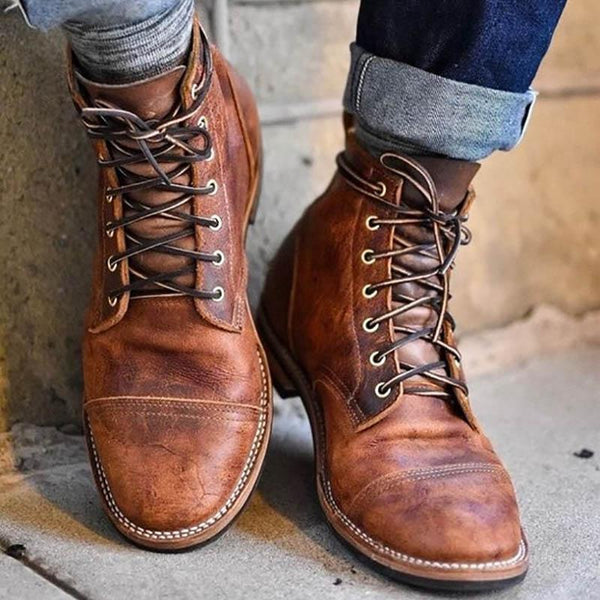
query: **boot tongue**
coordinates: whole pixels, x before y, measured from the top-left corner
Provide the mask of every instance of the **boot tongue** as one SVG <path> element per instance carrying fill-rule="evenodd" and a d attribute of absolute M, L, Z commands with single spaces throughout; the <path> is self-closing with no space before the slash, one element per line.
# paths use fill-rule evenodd
<path fill-rule="evenodd" d="M 439 203 L 439 208 L 444 212 L 453 212 L 464 199 L 471 182 L 480 167 L 479 163 L 444 158 L 428 157 L 413 157 L 430 175 L 436 187 Z M 411 183 L 406 181 L 401 200 L 410 205 L 423 205 L 424 199 L 421 194 Z M 417 176 L 417 180 L 421 183 L 421 178 Z"/>
<path fill-rule="evenodd" d="M 144 120 L 160 119 L 166 116 L 178 104 L 180 96 L 179 87 L 186 70 L 185 66 L 181 65 L 163 74 L 134 83 L 114 85 L 97 83 L 87 79 L 77 72 L 77 78 L 86 91 L 92 101 L 103 100 L 121 109 L 132 112 Z"/>
<path fill-rule="evenodd" d="M 479 168 L 478 164 L 465 161 L 428 157 L 411 157 L 428 172 L 435 185 L 439 204 L 439 210 L 445 213 L 453 213 L 464 200 L 471 182 Z M 415 366 L 436 362 L 440 360 L 439 349 L 427 341 L 422 339 L 411 342 L 395 351 L 400 362 Z M 412 309 L 394 317 L 394 326 L 401 328 L 407 327 L 413 330 L 435 327 L 438 317 L 437 312 L 428 305 L 423 305 Z M 407 244 L 412 245 L 434 242 L 433 234 L 430 229 L 417 225 L 397 226 L 395 233 L 396 243 L 400 249 Z M 396 257 L 393 264 L 412 273 L 425 273 L 439 266 L 439 260 L 413 254 Z M 394 285 L 394 297 L 420 298 L 426 295 L 439 296 L 437 292 L 416 281 Z M 429 208 L 430 204 L 413 184 L 406 179 L 398 202 L 414 208 Z M 408 387 L 431 387 L 439 389 L 439 385 L 422 376 L 416 376 L 405 382 Z M 410 173 L 422 186 L 425 182 L 422 174 L 412 167 Z M 394 308 L 403 306 L 408 300 L 398 301 L 394 300 L 392 304 Z M 440 284 L 442 279 L 434 277 L 428 281 Z M 444 370 L 435 369 L 437 373 L 443 374 Z M 407 333 L 399 333 L 400 337 L 404 337 Z"/>

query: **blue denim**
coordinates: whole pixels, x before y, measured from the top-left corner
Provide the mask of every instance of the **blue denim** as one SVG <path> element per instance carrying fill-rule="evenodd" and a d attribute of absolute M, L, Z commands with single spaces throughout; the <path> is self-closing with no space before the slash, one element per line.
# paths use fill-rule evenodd
<path fill-rule="evenodd" d="M 529 87 L 549 44 L 566 0 L 362 0 L 357 31 L 357 43 L 351 46 L 351 66 L 344 97 L 344 108 L 355 116 L 358 137 L 371 151 L 398 150 L 414 154 L 431 154 L 466 160 L 480 160 L 497 150 L 510 150 L 521 140 L 530 117 L 536 95 Z"/>
<path fill-rule="evenodd" d="M 369 52 L 383 58 L 388 58 L 452 80 L 500 90 L 522 93 L 528 90 L 543 57 L 547 50 L 565 4 L 567 0 L 362 0 L 357 27 L 357 44 Z"/>

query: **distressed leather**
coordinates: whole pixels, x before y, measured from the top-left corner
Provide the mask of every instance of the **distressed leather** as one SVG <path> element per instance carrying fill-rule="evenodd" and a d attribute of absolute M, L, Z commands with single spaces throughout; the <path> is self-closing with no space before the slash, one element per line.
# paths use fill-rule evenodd
<path fill-rule="evenodd" d="M 105 509 L 118 530 L 138 544 L 160 549 L 175 549 L 207 541 L 223 530 L 238 514 L 255 486 L 264 458 L 271 425 L 270 382 L 264 354 L 251 317 L 246 294 L 247 264 L 244 248 L 245 234 L 259 186 L 261 141 L 258 117 L 250 89 L 212 46 L 213 71 L 210 87 L 199 109 L 187 123 L 205 118 L 214 148 L 213 160 L 193 163 L 190 171 L 177 180 L 199 186 L 214 178 L 219 188 L 214 195 L 197 196 L 183 211 L 203 217 L 220 216 L 223 226 L 218 230 L 196 226 L 194 235 L 175 243 L 178 247 L 207 252 L 222 251 L 226 260 L 220 265 L 198 261 L 194 276 L 184 275 L 179 282 L 200 289 L 224 288 L 223 301 L 181 295 L 141 296 L 126 292 L 113 305 L 108 301 L 112 290 L 129 282 L 132 270 L 169 271 L 189 264 L 190 258 L 150 251 L 124 260 L 113 273 L 107 267 L 107 259 L 128 247 L 123 228 L 108 236 L 106 226 L 128 212 L 122 193 L 106 201 L 107 191 L 119 182 L 117 169 L 101 169 L 97 198 L 99 239 L 83 348 L 84 392 L 84 419 L 93 470 Z M 100 101 L 134 113 L 145 120 L 160 119 L 172 111 L 192 106 L 194 90 L 203 77 L 202 40 L 196 23 L 192 48 L 186 64 L 158 77 L 135 84 L 119 86 L 99 85 L 79 77 L 73 64 L 68 81 L 78 110 Z M 158 215 L 131 225 L 127 233 L 156 238 L 177 230 L 181 223 Z M 176 193 L 145 189 L 131 193 L 148 205 L 163 203 Z M 108 145 L 100 140 L 93 143 L 99 159 L 109 156 Z M 146 176 L 151 166 L 142 163 L 131 168 Z"/>
<path fill-rule="evenodd" d="M 433 292 L 419 283 L 407 282 L 380 290 L 373 298 L 364 297 L 364 288 L 392 277 L 392 263 L 426 273 L 436 261 L 415 255 L 381 259 L 367 265 L 361 258 L 367 248 L 382 253 L 394 251 L 395 235 L 417 243 L 431 239 L 431 233 L 414 224 L 369 229 L 367 219 L 394 219 L 394 206 L 414 205 L 421 201 L 413 185 L 383 167 L 380 161 L 359 146 L 349 125 L 346 149 L 340 158 L 365 181 L 376 185 L 377 194 L 364 194 L 338 171 L 326 191 L 309 207 L 284 242 L 270 266 L 261 305 L 261 317 L 268 335 L 273 378 L 288 395 L 298 389 L 298 380 L 306 381 L 303 399 L 309 410 L 316 439 L 319 496 L 327 517 L 338 532 L 358 550 L 391 569 L 434 578 L 499 577 L 525 571 L 527 560 L 516 499 L 510 477 L 475 419 L 465 392 L 449 390 L 447 398 L 434 395 L 449 387 L 418 374 L 394 388 L 386 399 L 373 393 L 378 383 L 396 377 L 403 362 L 418 366 L 436 360 L 446 360 L 446 366 L 434 372 L 461 377 L 463 372 L 455 359 L 422 339 L 400 347 L 379 366 L 370 363 L 369 356 L 398 339 L 394 326 L 432 327 L 437 313 L 429 306 L 419 306 L 382 323 L 372 334 L 363 329 L 364 320 L 395 309 L 392 292 L 418 298 Z M 434 179 L 441 210 L 466 216 L 474 195 L 468 187 L 479 165 L 460 161 L 423 157 L 414 160 Z M 445 322 L 442 339 L 454 346 L 451 326 Z"/>

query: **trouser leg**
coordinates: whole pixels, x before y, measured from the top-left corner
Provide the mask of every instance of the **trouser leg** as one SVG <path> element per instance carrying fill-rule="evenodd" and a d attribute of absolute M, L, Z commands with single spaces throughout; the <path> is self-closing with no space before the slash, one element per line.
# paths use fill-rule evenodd
<path fill-rule="evenodd" d="M 566 0 L 547 2 L 539 0 L 406 0 L 364 0 L 361 5 L 357 31 L 357 42 L 351 47 L 352 61 L 345 97 L 345 108 L 356 116 L 359 136 L 372 149 L 394 148 L 410 152 L 437 154 L 477 161 L 498 149 L 507 150 L 515 146 L 520 138 L 535 95 L 529 87 L 547 49 Z"/>

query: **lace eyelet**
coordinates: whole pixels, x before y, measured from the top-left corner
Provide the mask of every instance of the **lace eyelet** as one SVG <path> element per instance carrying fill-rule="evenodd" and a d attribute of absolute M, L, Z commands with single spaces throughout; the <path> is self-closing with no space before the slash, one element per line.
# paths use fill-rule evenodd
<path fill-rule="evenodd" d="M 382 365 L 386 360 L 386 356 L 381 355 L 376 351 L 370 355 L 369 360 L 370 364 L 376 367 L 378 367 Z"/>
<path fill-rule="evenodd" d="M 208 130 L 208 120 L 203 114 L 198 120 L 197 124 L 198 126 L 203 128 L 206 130 Z"/>
<path fill-rule="evenodd" d="M 366 318 L 363 322 L 362 326 L 364 331 L 369 332 L 367 333 L 372 333 L 378 330 L 379 326 L 379 323 L 373 323 L 371 318 Z"/>
<path fill-rule="evenodd" d="M 217 223 L 214 225 L 209 225 L 209 229 L 213 230 L 214 231 L 218 231 L 222 228 L 223 224 L 223 222 L 221 218 L 217 215 L 213 215 L 209 218 Z"/>
<path fill-rule="evenodd" d="M 113 256 L 109 256 L 107 260 L 107 266 L 109 270 L 109 271 L 114 272 L 116 271 L 118 267 L 118 263 L 114 262 L 113 261 Z"/>
<path fill-rule="evenodd" d="M 370 249 L 366 249 L 361 255 L 361 260 L 366 264 L 373 264 L 376 260 L 373 256 L 374 252 Z"/>
<path fill-rule="evenodd" d="M 206 159 L 205 160 L 206 162 L 210 162 L 214 160 L 215 154 L 214 147 L 211 147 L 210 153 Z"/>
<path fill-rule="evenodd" d="M 212 191 L 207 193 L 209 194 L 208 195 L 212 196 L 216 194 L 219 188 L 218 183 L 213 179 L 211 179 L 207 182 L 206 187 L 212 187 Z"/>
<path fill-rule="evenodd" d="M 110 228 L 112 227 L 112 223 L 112 221 L 111 223 L 110 221 L 106 223 L 106 233 L 107 237 L 111 238 L 114 236 L 115 230 Z"/>
<path fill-rule="evenodd" d="M 379 383 L 375 388 L 375 394 L 380 398 L 386 398 L 390 395 L 391 391 L 391 387 L 390 389 L 388 386 L 387 391 L 384 391 L 385 383 Z"/>
<path fill-rule="evenodd" d="M 112 203 L 114 199 L 114 195 L 112 194 L 107 194 L 105 197 L 106 202 L 110 204 L 111 203 Z"/>
<path fill-rule="evenodd" d="M 118 302 L 118 298 L 115 296 L 108 296 L 107 299 L 108 303 L 111 307 L 115 307 L 116 306 Z"/>
<path fill-rule="evenodd" d="M 196 100 L 197 99 L 197 95 L 200 88 L 200 85 L 196 83 L 194 83 L 191 88 L 191 96 L 193 100 Z"/>
<path fill-rule="evenodd" d="M 381 181 L 378 181 L 376 185 L 380 188 L 379 191 L 375 192 L 377 196 L 382 197 L 386 196 L 387 191 L 387 187 L 385 183 Z"/>
<path fill-rule="evenodd" d="M 378 293 L 378 290 L 371 287 L 371 284 L 368 284 L 363 287 L 362 292 L 363 296 L 368 299 L 374 298 Z"/>
<path fill-rule="evenodd" d="M 366 218 L 365 224 L 367 228 L 368 229 L 372 231 L 378 230 L 381 226 L 378 224 L 374 224 L 374 221 L 377 220 L 377 216 L 372 215 Z"/>
<path fill-rule="evenodd" d="M 218 296 L 213 298 L 211 299 L 216 302 L 220 302 L 224 299 L 225 293 L 223 288 L 219 286 L 215 286 L 217 287 L 213 288 L 212 293 L 214 293 L 218 294 Z"/>
<path fill-rule="evenodd" d="M 214 256 L 218 257 L 216 258 L 218 259 L 211 261 L 214 265 L 218 266 L 222 265 L 225 261 L 225 254 L 221 251 L 218 250 L 214 252 Z"/>

